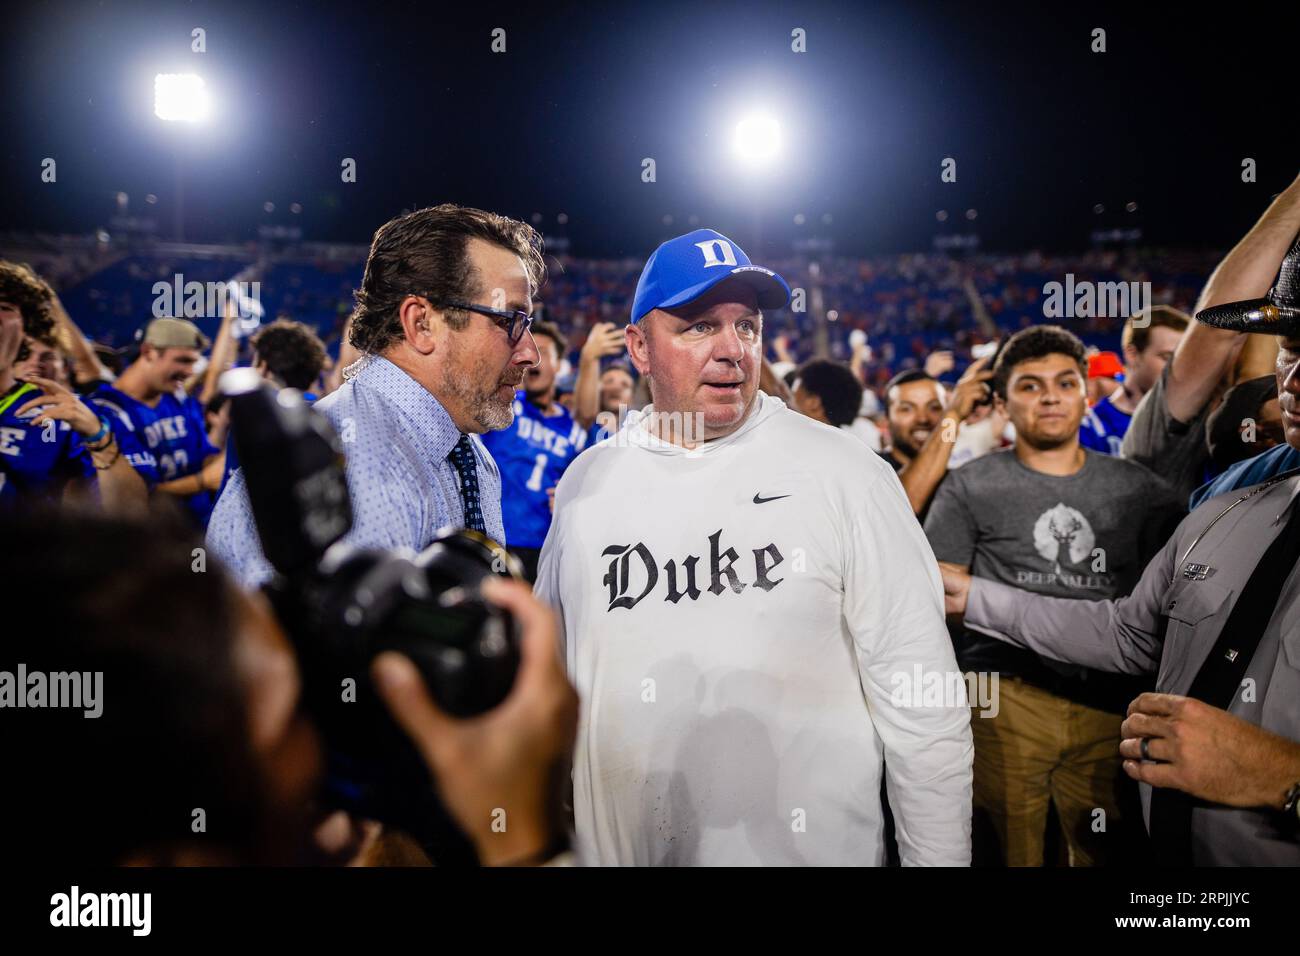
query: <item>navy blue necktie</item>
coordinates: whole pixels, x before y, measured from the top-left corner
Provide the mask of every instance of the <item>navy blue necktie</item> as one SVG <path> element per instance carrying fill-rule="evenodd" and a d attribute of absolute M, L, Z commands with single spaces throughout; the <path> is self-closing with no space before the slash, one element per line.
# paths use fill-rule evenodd
<path fill-rule="evenodd" d="M 475 453 L 469 436 L 462 434 L 448 457 L 460 477 L 460 492 L 466 528 L 486 534 L 480 499 L 480 493 L 477 475 Z"/>

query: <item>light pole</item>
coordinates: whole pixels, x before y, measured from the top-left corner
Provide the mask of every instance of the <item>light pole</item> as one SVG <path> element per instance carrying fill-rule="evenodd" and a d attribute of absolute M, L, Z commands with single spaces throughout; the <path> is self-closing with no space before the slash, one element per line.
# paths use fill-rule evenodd
<path fill-rule="evenodd" d="M 756 182 L 762 178 L 762 173 L 774 166 L 782 151 L 782 133 L 780 124 L 770 113 L 756 112 L 744 116 L 736 123 L 732 140 L 733 151 L 744 170 Z M 761 197 L 753 196 L 751 210 L 753 229 L 753 256 L 761 258 L 763 254 Z"/>
<path fill-rule="evenodd" d="M 164 122 L 191 124 L 201 123 L 207 119 L 210 111 L 210 99 L 203 79 L 195 74 L 156 74 L 155 79 L 155 115 Z M 183 133 L 179 129 L 174 144 L 174 172 L 176 192 L 174 210 L 174 224 L 175 240 L 182 241 L 184 237 L 184 202 L 182 161 Z"/>

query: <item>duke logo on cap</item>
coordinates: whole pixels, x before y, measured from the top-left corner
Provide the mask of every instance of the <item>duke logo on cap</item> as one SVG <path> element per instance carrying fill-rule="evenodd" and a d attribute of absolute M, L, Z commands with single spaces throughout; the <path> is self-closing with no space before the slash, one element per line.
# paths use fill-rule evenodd
<path fill-rule="evenodd" d="M 791 291 L 785 280 L 771 270 L 755 265 L 738 245 L 712 229 L 700 229 L 662 243 L 649 258 L 639 279 L 632 306 L 631 320 L 634 324 L 654 309 L 669 309 L 695 300 L 726 279 L 735 278 L 751 286 L 757 294 L 759 308 L 776 309 L 786 305 Z"/>

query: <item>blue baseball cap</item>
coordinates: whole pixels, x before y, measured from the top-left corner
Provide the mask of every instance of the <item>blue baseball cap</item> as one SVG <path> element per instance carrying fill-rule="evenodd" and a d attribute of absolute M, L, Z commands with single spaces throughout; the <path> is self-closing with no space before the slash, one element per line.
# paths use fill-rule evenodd
<path fill-rule="evenodd" d="M 667 309 L 691 302 L 727 278 L 736 278 L 753 287 L 757 293 L 759 307 L 763 309 L 780 309 L 790 299 L 790 289 L 785 280 L 771 270 L 753 264 L 741 248 L 728 238 L 711 229 L 700 229 L 662 243 L 649 258 L 639 279 L 632 305 L 631 320 L 634 324 L 655 309 Z"/>

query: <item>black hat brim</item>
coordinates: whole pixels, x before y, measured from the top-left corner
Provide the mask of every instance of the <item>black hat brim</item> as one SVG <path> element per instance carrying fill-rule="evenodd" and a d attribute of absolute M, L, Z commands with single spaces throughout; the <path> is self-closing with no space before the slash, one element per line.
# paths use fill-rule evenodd
<path fill-rule="evenodd" d="M 1267 297 L 1224 304 L 1202 310 L 1195 315 L 1195 320 L 1211 327 L 1233 331 L 1286 336 L 1300 336 L 1300 309 L 1275 305 Z"/>

